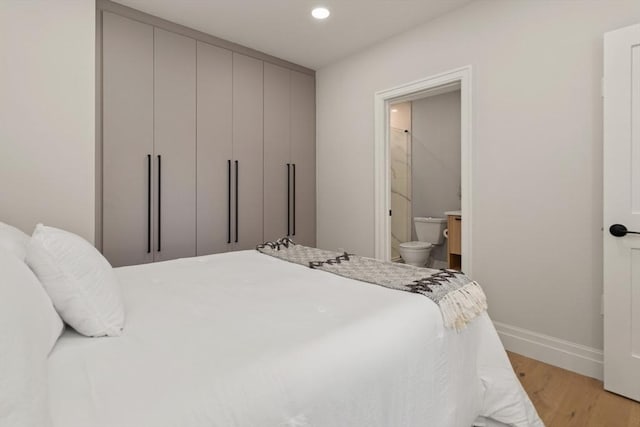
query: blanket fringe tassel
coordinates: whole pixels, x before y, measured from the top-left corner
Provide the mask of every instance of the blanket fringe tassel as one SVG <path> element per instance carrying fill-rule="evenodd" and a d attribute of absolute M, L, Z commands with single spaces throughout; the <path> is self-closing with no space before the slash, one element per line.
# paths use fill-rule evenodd
<path fill-rule="evenodd" d="M 482 289 L 478 283 L 474 281 L 450 293 L 439 301 L 439 305 L 445 326 L 450 328 L 454 328 L 458 331 L 462 330 L 472 320 L 487 309 L 486 297 Z"/>

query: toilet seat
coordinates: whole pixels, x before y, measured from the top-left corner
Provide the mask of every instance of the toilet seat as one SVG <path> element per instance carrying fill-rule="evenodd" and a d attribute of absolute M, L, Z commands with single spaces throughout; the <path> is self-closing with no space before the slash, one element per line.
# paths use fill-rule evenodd
<path fill-rule="evenodd" d="M 428 249 L 432 247 L 433 246 L 432 244 L 428 242 L 416 241 L 412 241 L 410 242 L 400 243 L 399 247 L 409 249 L 417 250 L 424 249 Z"/>

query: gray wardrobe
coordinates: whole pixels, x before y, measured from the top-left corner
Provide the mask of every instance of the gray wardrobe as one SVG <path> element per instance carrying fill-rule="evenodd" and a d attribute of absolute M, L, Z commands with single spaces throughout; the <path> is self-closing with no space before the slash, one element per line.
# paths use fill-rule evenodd
<path fill-rule="evenodd" d="M 315 80 L 313 74 L 301 72 L 107 11 L 102 11 L 101 98 L 102 102 L 101 199 L 102 251 L 114 267 L 252 248 L 259 243 L 288 235 L 304 245 L 315 245 Z"/>

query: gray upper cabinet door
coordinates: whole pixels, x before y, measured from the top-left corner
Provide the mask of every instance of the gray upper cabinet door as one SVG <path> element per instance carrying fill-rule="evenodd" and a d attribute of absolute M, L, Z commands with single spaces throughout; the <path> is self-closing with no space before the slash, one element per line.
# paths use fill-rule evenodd
<path fill-rule="evenodd" d="M 157 28 L 155 27 L 154 90 L 155 118 L 154 122 L 155 136 L 155 156 L 154 161 L 157 168 L 155 190 L 157 198 L 156 211 L 155 261 L 194 256 L 196 252 L 196 40 Z"/>
<path fill-rule="evenodd" d="M 291 214 L 292 210 L 291 185 L 291 162 L 290 121 L 291 117 L 290 104 L 290 70 L 264 62 L 264 209 L 264 240 L 271 241 L 289 235 L 291 230 Z"/>
<path fill-rule="evenodd" d="M 315 80 L 312 76 L 291 70 L 291 135 L 292 161 L 295 166 L 294 190 L 295 196 L 295 206 L 293 214 L 292 236 L 295 242 L 308 246 L 316 246 L 316 189 L 315 111 Z"/>
<path fill-rule="evenodd" d="M 232 217 L 231 205 L 232 185 L 232 107 L 233 103 L 232 92 L 233 69 L 231 52 L 202 42 L 197 42 L 197 222 L 197 255 L 205 255 L 229 250 L 232 237 L 231 221 Z"/>
<path fill-rule="evenodd" d="M 235 250 L 248 249 L 253 248 L 263 240 L 263 62 L 241 54 L 233 53 L 233 121 L 234 189 L 234 217 L 233 241 Z"/>
<path fill-rule="evenodd" d="M 153 153 L 153 27 L 104 11 L 103 16 L 103 142 L 102 153 L 103 169 L 102 186 L 103 196 L 102 213 L 103 253 L 113 266 L 120 266 L 150 262 L 154 259 L 150 248 L 153 230 L 149 215 L 149 158 Z"/>

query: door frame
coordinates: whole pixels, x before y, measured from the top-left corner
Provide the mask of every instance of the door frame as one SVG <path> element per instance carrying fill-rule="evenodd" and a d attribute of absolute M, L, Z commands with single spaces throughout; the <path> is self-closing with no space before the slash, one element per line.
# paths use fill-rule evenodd
<path fill-rule="evenodd" d="M 376 92 L 374 96 L 375 119 L 374 142 L 374 253 L 376 258 L 387 261 L 391 259 L 390 233 L 391 223 L 389 212 L 391 206 L 390 193 L 390 137 L 389 133 L 390 105 L 403 100 L 409 101 L 449 91 L 454 87 L 459 86 L 461 94 L 461 186 L 462 236 L 462 268 L 468 276 L 472 274 L 472 169 L 473 164 L 472 147 L 472 67 L 469 65 Z"/>

